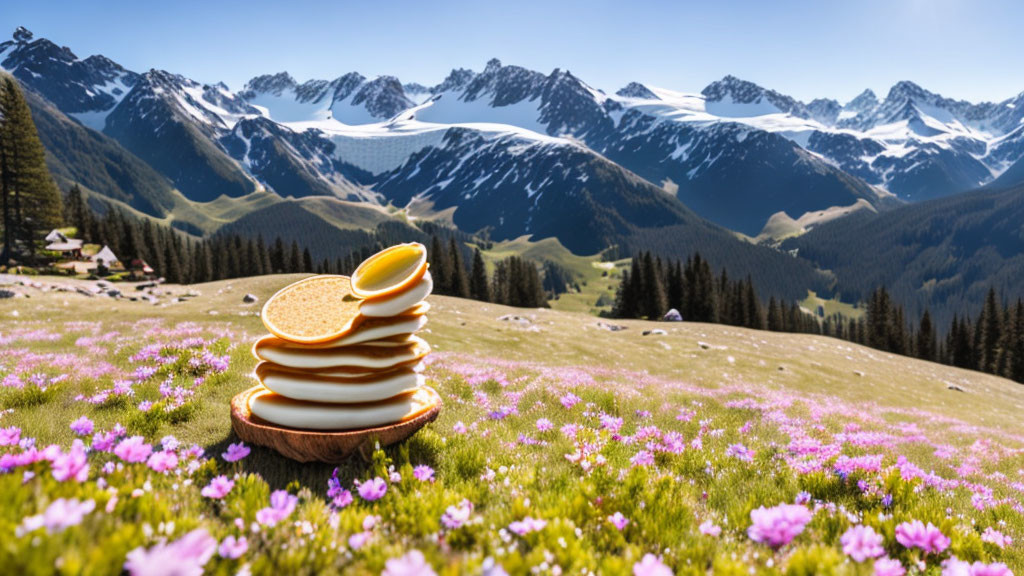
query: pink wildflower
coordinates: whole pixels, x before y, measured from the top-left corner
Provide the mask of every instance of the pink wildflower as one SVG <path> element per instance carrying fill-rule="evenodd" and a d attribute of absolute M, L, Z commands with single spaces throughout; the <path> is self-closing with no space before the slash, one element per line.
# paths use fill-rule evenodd
<path fill-rule="evenodd" d="M 706 520 L 699 525 L 699 530 L 702 534 L 714 537 L 720 536 L 722 530 L 720 526 L 716 525 L 712 520 Z"/>
<path fill-rule="evenodd" d="M 87 480 L 89 472 L 89 467 L 84 445 L 80 440 L 76 439 L 67 453 L 61 453 L 54 458 L 52 462 L 52 474 L 55 479 L 62 482 L 72 479 L 80 483 Z"/>
<path fill-rule="evenodd" d="M 776 549 L 787 544 L 803 531 L 812 518 L 812 514 L 804 505 L 790 504 L 781 504 L 771 508 L 761 507 L 750 512 L 752 523 L 748 530 L 748 534 L 751 539 L 757 542 L 766 544 Z"/>
<path fill-rule="evenodd" d="M 991 527 L 987 527 L 981 536 L 982 541 L 993 544 L 999 548 L 1002 549 L 1013 544 L 1013 539 L 1009 536 Z"/>
<path fill-rule="evenodd" d="M 554 425 L 549 419 L 545 418 L 541 418 L 536 421 L 536 429 L 541 432 L 548 431 L 553 429 Z"/>
<path fill-rule="evenodd" d="M 273 491 L 270 497 L 270 506 L 262 509 L 257 512 L 256 517 L 257 522 L 263 525 L 272 526 L 290 516 L 297 504 L 298 498 L 284 490 Z"/>
<path fill-rule="evenodd" d="M 174 542 L 158 544 L 148 549 L 140 547 L 128 552 L 124 568 L 131 576 L 175 574 L 179 575 L 198 576 L 203 573 L 203 568 L 217 550 L 217 541 L 202 527 L 186 534 Z"/>
<path fill-rule="evenodd" d="M 873 566 L 874 576 L 903 576 L 906 574 L 906 570 L 898 560 L 886 557 L 876 559 Z"/>
<path fill-rule="evenodd" d="M 202 488 L 201 493 L 203 497 L 214 499 L 223 499 L 233 488 L 235 482 L 224 475 L 220 475 L 213 478 L 208 485 Z"/>
<path fill-rule="evenodd" d="M 436 576 L 435 572 L 420 551 L 413 549 L 402 557 L 389 559 L 385 564 L 385 568 L 380 576 Z"/>
<path fill-rule="evenodd" d="M 115 447 L 114 452 L 121 460 L 130 463 L 135 463 L 144 462 L 152 452 L 152 447 L 144 441 L 143 436 L 133 436 L 123 440 Z"/>
<path fill-rule="evenodd" d="M 172 451 L 161 451 L 159 452 L 154 452 L 149 458 L 147 462 L 147 466 L 154 471 L 161 473 L 175 469 L 178 465 L 178 456 Z"/>
<path fill-rule="evenodd" d="M 659 558 L 652 554 L 648 553 L 638 562 L 633 565 L 633 576 L 673 576 L 672 570 L 662 562 Z"/>
<path fill-rule="evenodd" d="M 541 530 L 546 526 L 547 521 L 542 519 L 535 519 L 529 516 L 528 516 L 519 521 L 514 521 L 508 525 L 509 530 L 518 535 L 523 536 L 529 533 Z"/>
<path fill-rule="evenodd" d="M 930 522 L 926 525 L 919 520 L 915 520 L 911 522 L 905 522 L 898 525 L 895 530 L 897 541 L 906 548 L 918 548 L 927 553 L 940 553 L 949 547 L 950 541 L 941 531 Z"/>
<path fill-rule="evenodd" d="M 863 562 L 868 559 L 883 556 L 885 552 L 882 546 L 884 541 L 882 536 L 869 527 L 861 525 L 850 527 L 841 537 L 840 540 L 845 554 L 858 562 Z"/>
<path fill-rule="evenodd" d="M 473 504 L 467 500 L 463 500 L 459 505 L 452 505 L 448 507 L 441 517 L 441 521 L 444 526 L 449 529 L 457 529 L 464 525 L 469 519 L 473 510 Z"/>
<path fill-rule="evenodd" d="M 95 508 L 95 501 L 90 499 L 82 502 L 76 499 L 67 499 L 61 498 L 52 502 L 43 514 L 25 518 L 20 529 L 27 533 L 44 526 L 49 533 L 58 533 L 70 527 L 80 524 L 86 515 L 92 512 Z"/>
<path fill-rule="evenodd" d="M 237 538 L 232 535 L 228 535 L 221 543 L 218 550 L 220 556 L 227 559 L 237 559 L 247 552 L 248 548 L 248 542 L 244 536 Z"/>
<path fill-rule="evenodd" d="M 19 444 L 21 433 L 21 429 L 17 427 L 13 427 L 0 428 L 0 446 L 10 446 Z"/>
<path fill-rule="evenodd" d="M 630 523 L 629 519 L 625 517 L 622 513 L 617 511 L 615 514 L 608 516 L 607 519 L 617 530 L 621 531 Z"/>

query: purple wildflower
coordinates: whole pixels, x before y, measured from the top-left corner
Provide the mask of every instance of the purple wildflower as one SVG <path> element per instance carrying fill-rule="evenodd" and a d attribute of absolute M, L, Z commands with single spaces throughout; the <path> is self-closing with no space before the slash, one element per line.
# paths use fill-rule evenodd
<path fill-rule="evenodd" d="M 434 481 L 434 470 L 430 466 L 420 465 L 414 468 L 413 473 L 414 478 L 422 482 L 430 482 Z"/>
<path fill-rule="evenodd" d="M 70 424 L 70 428 L 76 435 L 85 436 L 92 434 L 94 427 L 93 423 L 87 416 L 82 416 Z"/>
<path fill-rule="evenodd" d="M 617 530 L 621 531 L 630 523 L 629 519 L 624 516 L 621 512 L 617 511 L 612 515 L 608 516 L 607 519 Z"/>
<path fill-rule="evenodd" d="M 386 494 L 387 490 L 387 483 L 381 477 L 376 477 L 372 479 L 358 484 L 358 493 L 363 500 L 370 501 L 378 500 Z"/>
<path fill-rule="evenodd" d="M 248 456 L 251 450 L 244 443 L 240 442 L 236 444 L 230 444 L 227 449 L 222 455 L 223 459 L 228 462 L 236 462 Z"/>

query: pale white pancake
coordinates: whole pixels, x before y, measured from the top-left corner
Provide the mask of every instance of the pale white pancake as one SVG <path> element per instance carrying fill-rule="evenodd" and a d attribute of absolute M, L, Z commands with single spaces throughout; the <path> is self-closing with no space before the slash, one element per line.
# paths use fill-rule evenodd
<path fill-rule="evenodd" d="M 266 341 L 263 346 L 272 346 L 296 349 L 315 349 L 337 348 L 405 335 L 412 334 L 423 328 L 427 322 L 427 317 L 423 315 L 416 316 L 401 316 L 393 318 L 367 318 L 363 320 L 355 331 L 346 336 L 339 339 L 323 343 L 310 345 L 297 344 L 268 335 L 261 339 Z"/>
<path fill-rule="evenodd" d="M 430 302 L 422 301 L 408 309 L 402 312 L 398 317 L 413 316 L 420 316 L 424 315 L 429 311 L 431 307 Z"/>
<path fill-rule="evenodd" d="M 379 376 L 392 372 L 405 369 L 409 369 L 418 373 L 423 372 L 425 366 L 421 359 L 401 364 L 388 369 L 378 370 L 350 367 L 341 367 L 316 370 L 305 370 L 286 367 L 267 362 L 259 362 L 252 376 L 258 379 L 261 371 L 273 370 L 293 373 L 300 376 L 306 376 L 345 379 L 362 379 Z"/>
<path fill-rule="evenodd" d="M 406 368 L 364 378 L 334 378 L 303 374 L 262 366 L 257 369 L 257 375 L 262 384 L 273 392 L 290 399 L 324 403 L 336 403 L 347 404 L 373 402 L 384 400 L 413 391 L 425 382 L 424 376 Z"/>
<path fill-rule="evenodd" d="M 266 390 L 255 394 L 250 398 L 249 407 L 254 415 L 270 423 L 289 428 L 317 430 L 347 430 L 385 426 L 409 420 L 425 412 L 441 401 L 434 389 L 424 386 L 411 393 L 380 402 L 357 404 L 325 404 L 292 400 Z"/>
<path fill-rule="evenodd" d="M 307 370 L 315 370 L 344 367 L 369 369 L 379 371 L 417 360 L 429 353 L 430 349 L 426 342 L 415 336 L 410 336 L 408 345 L 400 347 L 363 346 L 359 345 L 340 348 L 294 348 L 278 346 L 261 339 L 253 346 L 253 353 L 258 359 L 294 369 Z"/>
<path fill-rule="evenodd" d="M 412 287 L 397 294 L 383 298 L 371 300 L 365 300 L 360 303 L 359 311 L 362 316 L 371 317 L 390 317 L 399 315 L 420 303 L 431 293 L 433 285 L 431 275 L 428 270 L 419 282 Z"/>

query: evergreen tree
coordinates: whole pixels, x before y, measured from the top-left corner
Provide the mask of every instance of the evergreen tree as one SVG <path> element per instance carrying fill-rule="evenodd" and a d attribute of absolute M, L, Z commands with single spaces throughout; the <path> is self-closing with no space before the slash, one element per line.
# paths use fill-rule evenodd
<path fill-rule="evenodd" d="M 981 317 L 978 322 L 978 328 L 980 336 L 980 341 L 977 345 L 979 349 L 979 369 L 989 373 L 996 373 L 999 347 L 1002 335 L 1001 330 L 1002 316 L 995 289 L 991 287 L 988 292 Z"/>
<path fill-rule="evenodd" d="M 313 262 L 311 254 L 308 248 L 304 248 L 302 256 L 302 272 L 313 273 Z"/>
<path fill-rule="evenodd" d="M 297 241 L 293 239 L 286 267 L 286 272 L 291 273 L 301 272 L 302 262 L 302 256 Z"/>
<path fill-rule="evenodd" d="M 447 295 L 452 293 L 451 286 L 451 266 L 449 253 L 445 250 L 439 237 L 435 235 L 431 239 L 431 245 L 428 256 L 435 292 Z"/>
<path fill-rule="evenodd" d="M 470 296 L 475 299 L 486 302 L 491 300 L 491 296 L 490 292 L 485 264 L 481 253 L 479 249 L 475 249 L 474 253 L 470 278 Z"/>
<path fill-rule="evenodd" d="M 784 331 L 784 318 L 777 301 L 775 299 L 773 295 L 769 300 L 767 323 L 767 327 L 769 331 Z"/>
<path fill-rule="evenodd" d="M 469 279 L 467 276 L 460 249 L 453 235 L 449 240 L 449 258 L 452 268 L 451 267 L 450 285 L 451 295 L 463 298 L 470 298 L 470 292 Z"/>
<path fill-rule="evenodd" d="M 10 75 L 4 74 L 0 77 L 0 190 L 4 247 L 0 260 L 0 264 L 7 264 L 19 243 L 30 258 L 34 256 L 36 243 L 48 230 L 61 224 L 63 217 L 63 212 L 60 193 L 45 164 L 45 154 L 27 103 L 16 81 Z"/>
<path fill-rule="evenodd" d="M 930 311 L 926 309 L 922 315 L 920 322 L 916 340 L 916 353 L 919 358 L 930 361 L 937 361 L 937 344 L 935 331 L 931 319 Z"/>
<path fill-rule="evenodd" d="M 1010 373 L 1013 380 L 1024 383 L 1024 303 L 1019 298 L 1015 307 L 1014 320 L 1014 327 L 1015 337 L 1012 347 L 1012 353 L 1010 365 Z"/>

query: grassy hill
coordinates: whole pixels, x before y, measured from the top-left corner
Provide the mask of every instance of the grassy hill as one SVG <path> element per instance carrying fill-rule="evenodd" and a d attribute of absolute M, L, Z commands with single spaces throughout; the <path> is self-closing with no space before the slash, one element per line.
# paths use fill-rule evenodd
<path fill-rule="evenodd" d="M 0 560 L 19 573 L 49 572 L 55 564 L 68 572 L 117 572 L 132 549 L 150 550 L 198 528 L 219 541 L 245 536 L 248 549 L 237 560 L 215 554 L 205 562 L 207 571 L 233 574 L 244 564 L 254 573 L 380 573 L 391 560 L 418 561 L 417 550 L 439 574 L 480 573 L 485 566 L 500 565 L 509 575 L 541 570 L 626 574 L 648 554 L 677 573 L 870 574 L 872 564 L 845 557 L 839 537 L 858 522 L 881 534 L 884 554 L 908 567 L 921 560 L 932 570 L 951 557 L 1024 569 L 1024 553 L 1016 544 L 1000 548 L 996 534 L 1023 539 L 1024 387 L 1002 379 L 901 357 L 822 337 L 761 332 L 716 325 L 617 321 L 618 332 L 586 313 L 519 309 L 435 296 L 424 336 L 434 348 L 425 376 L 446 402 L 440 418 L 405 443 L 338 467 L 338 483 L 355 497 L 351 504 L 327 496 L 333 466 L 296 464 L 258 447 L 234 464 L 220 457 L 235 439 L 228 423 L 228 400 L 252 384 L 249 344 L 264 332 L 255 305 L 242 303 L 244 293 L 264 299 L 299 276 L 271 276 L 186 287 L 162 286 L 156 304 L 58 290 L 89 284 L 43 277 L 39 287 L 0 286 L 31 297 L 4 300 L 0 312 L 0 400 L 5 411 L 0 428 L 16 427 L 40 449 L 54 441 L 59 455 L 73 453 L 70 423 L 85 415 L 101 433 L 120 423 L 152 444 L 171 434 L 180 444 L 177 464 L 164 473 L 95 449 L 82 480 L 56 478 L 57 460 L 23 464 L 0 476 L 0 492 L 9 504 L 0 511 L 0 529 L 14 535 L 0 551 Z M 752 509 L 796 502 L 806 504 L 811 519 L 793 540 L 774 549 L 751 536 Z M 26 521 L 60 497 L 95 501 L 95 510 L 60 531 Z M 939 554 L 926 554 L 896 541 L 896 526 L 915 519 L 933 523 L 951 542 Z M 298 495 L 298 506 L 275 525 L 256 520 L 272 489 Z M 355 482 L 384 477 L 389 489 L 379 501 L 360 498 Z M 199 494 L 220 473 L 235 484 L 222 500 Z M 133 395 L 111 393 L 98 405 L 85 400 L 123 380 Z M 198 459 L 184 450 L 195 442 L 206 452 Z M 21 454 L 25 449 L 6 445 L 0 454 Z"/>

